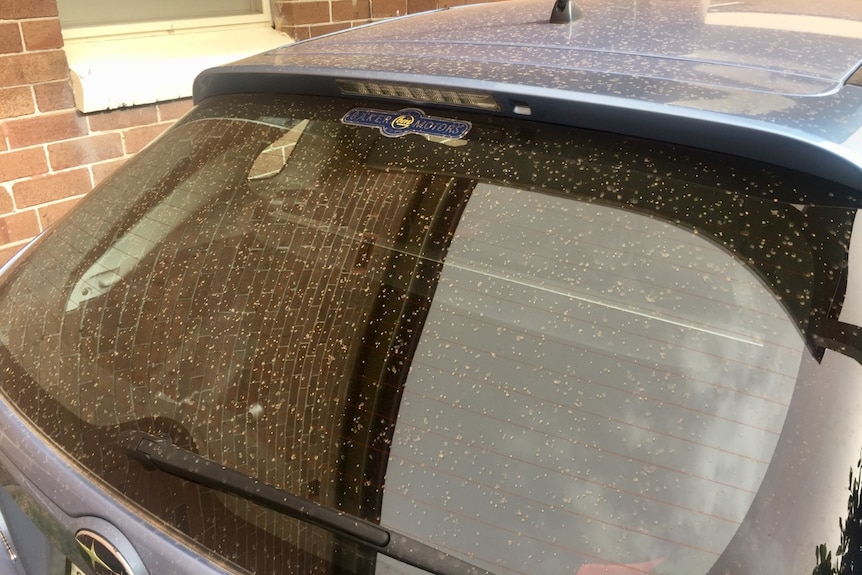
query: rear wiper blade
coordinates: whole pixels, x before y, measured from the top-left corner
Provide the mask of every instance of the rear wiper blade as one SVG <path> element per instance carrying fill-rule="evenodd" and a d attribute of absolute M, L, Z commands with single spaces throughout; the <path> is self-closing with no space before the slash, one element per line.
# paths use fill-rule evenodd
<path fill-rule="evenodd" d="M 267 484 L 236 470 L 232 469 L 175 445 L 167 438 L 153 436 L 136 430 L 121 433 L 119 444 L 129 456 L 151 469 L 156 468 L 167 473 L 222 492 L 235 495 L 273 510 L 347 537 L 373 550 L 402 562 L 438 575 L 494 575 L 490 572 L 408 536 Z"/>

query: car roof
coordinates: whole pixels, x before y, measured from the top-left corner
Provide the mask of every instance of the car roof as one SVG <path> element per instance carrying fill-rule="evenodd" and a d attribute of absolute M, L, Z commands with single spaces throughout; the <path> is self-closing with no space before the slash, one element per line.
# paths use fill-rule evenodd
<path fill-rule="evenodd" d="M 374 82 L 390 86 L 434 86 L 491 95 L 498 105 L 494 113 L 639 136 L 737 154 L 810 172 L 862 191 L 862 88 L 856 88 L 854 75 L 862 62 L 862 8 L 856 0 L 713 2 L 712 6 L 700 0 L 576 0 L 581 17 L 569 23 L 549 23 L 554 0 L 508 0 L 489 4 L 465 6 L 391 20 L 287 46 L 203 73 L 194 81 L 196 102 L 218 94 L 256 91 L 349 96 L 345 81 Z M 381 94 L 379 84 L 363 92 Z M 449 100 L 441 105 L 458 107 Z"/>
<path fill-rule="evenodd" d="M 407 18 L 272 51 L 270 58 L 290 57 L 291 64 L 440 75 L 466 75 L 570 89 L 580 88 L 581 72 L 597 72 L 615 76 L 662 79 L 717 87 L 751 89 L 769 93 L 820 94 L 836 90 L 859 65 L 862 54 L 862 38 L 828 34 L 840 19 L 824 17 L 772 14 L 770 19 L 756 13 L 732 11 L 733 5 L 707 10 L 700 0 L 641 2 L 614 0 L 575 0 L 583 15 L 578 21 L 560 25 L 548 23 L 553 1 L 517 0 L 493 5 L 463 7 L 424 15 L 421 19 Z M 791 40 L 786 28 L 796 24 Z M 807 23 L 810 33 L 800 31 Z M 856 32 L 862 34 L 862 22 Z"/>

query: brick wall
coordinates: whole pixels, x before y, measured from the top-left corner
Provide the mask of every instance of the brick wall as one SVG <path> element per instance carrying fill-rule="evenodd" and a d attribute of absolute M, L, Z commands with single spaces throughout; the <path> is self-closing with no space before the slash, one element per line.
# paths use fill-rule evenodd
<path fill-rule="evenodd" d="M 474 3 L 488 0 L 272 0 L 274 17 L 279 29 L 287 33 L 297 40 L 301 40 L 327 33 L 333 32 L 368 23 L 375 20 L 441 8 Z"/>

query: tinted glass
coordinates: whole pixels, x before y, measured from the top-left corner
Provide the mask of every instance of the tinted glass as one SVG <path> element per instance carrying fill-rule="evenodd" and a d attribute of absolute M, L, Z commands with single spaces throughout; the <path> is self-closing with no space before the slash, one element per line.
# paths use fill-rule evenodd
<path fill-rule="evenodd" d="M 478 185 L 452 242 L 402 400 L 383 496 L 383 520 L 465 553 L 497 558 L 497 573 L 561 573 L 574 564 L 615 562 L 672 567 L 704 574 L 727 544 L 746 513 L 765 473 L 786 416 L 804 343 L 784 311 L 745 266 L 715 244 L 659 220 L 626 211 L 494 186 Z"/>
<path fill-rule="evenodd" d="M 844 263 L 853 210 L 798 207 L 798 194 L 778 202 L 787 182 L 771 171 L 618 137 L 472 117 L 470 132 L 454 140 L 418 133 L 396 138 L 340 121 L 357 103 L 263 98 L 215 100 L 197 110 L 97 191 L 15 268 L 0 295 L 3 391 L 46 435 L 119 494 L 152 514 L 180 537 L 257 573 L 408 573 L 413 569 L 327 532 L 234 497 L 145 468 L 118 447 L 118 436 L 128 428 L 169 437 L 178 445 L 277 487 L 405 533 L 497 573 L 587 573 L 611 564 L 638 571 L 708 573 L 749 513 L 775 453 L 797 385 L 799 366 L 812 347 L 810 323 L 836 307 L 834 285 Z"/>

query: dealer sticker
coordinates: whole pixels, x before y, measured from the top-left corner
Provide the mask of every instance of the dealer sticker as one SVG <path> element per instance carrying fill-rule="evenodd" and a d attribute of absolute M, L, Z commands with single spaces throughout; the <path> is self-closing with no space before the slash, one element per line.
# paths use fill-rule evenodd
<path fill-rule="evenodd" d="M 417 134 L 436 137 L 457 139 L 462 137 L 468 133 L 472 126 L 470 122 L 458 120 L 429 116 L 420 110 L 411 108 L 393 112 L 361 108 L 351 110 L 341 118 L 342 123 L 349 125 L 376 128 L 386 137 L 399 137 L 409 134 Z"/>

